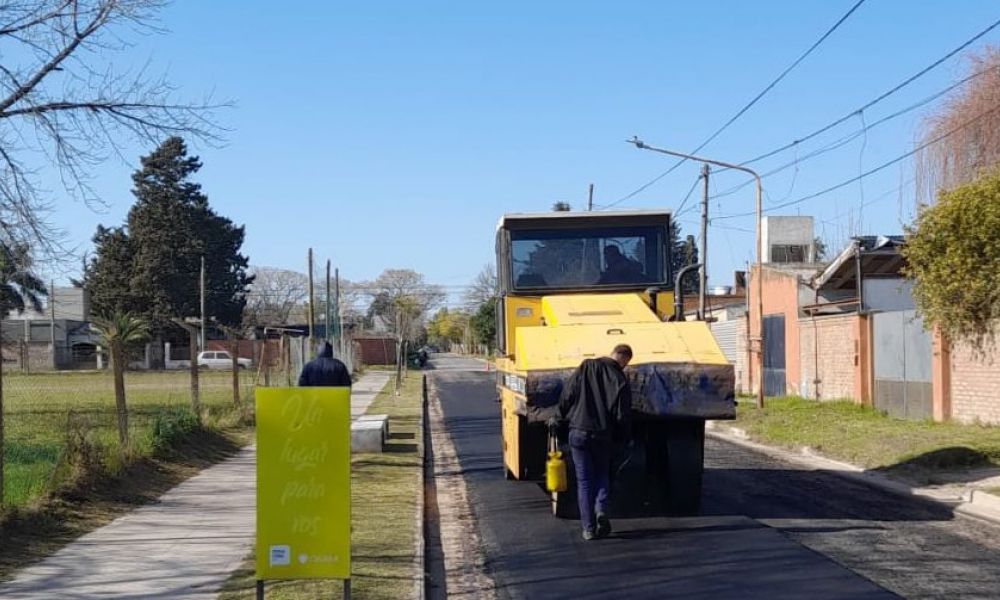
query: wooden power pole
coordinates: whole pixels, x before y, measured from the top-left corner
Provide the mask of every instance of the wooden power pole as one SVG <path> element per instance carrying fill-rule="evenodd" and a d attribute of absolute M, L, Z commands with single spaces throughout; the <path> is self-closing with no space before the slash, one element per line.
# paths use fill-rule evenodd
<path fill-rule="evenodd" d="M 308 267 L 308 346 L 311 350 L 313 346 L 314 330 L 315 317 L 314 294 L 314 273 L 313 250 L 309 248 L 307 257 Z"/>
<path fill-rule="evenodd" d="M 699 269 L 699 319 L 703 320 L 707 318 L 706 305 L 707 281 L 707 236 L 708 214 L 709 184 L 709 178 L 710 168 L 707 163 L 702 166 L 703 188 L 703 195 L 701 205 L 701 215 L 700 232 L 701 236 L 699 254 L 699 261 L 702 265 Z"/>

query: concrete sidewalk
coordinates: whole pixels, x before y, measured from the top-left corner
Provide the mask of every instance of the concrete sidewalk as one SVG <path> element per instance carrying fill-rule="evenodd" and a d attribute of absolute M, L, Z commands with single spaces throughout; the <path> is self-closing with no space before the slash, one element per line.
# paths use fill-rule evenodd
<path fill-rule="evenodd" d="M 250 446 L 231 458 L 207 469 L 164 494 L 155 503 L 138 509 L 72 542 L 50 557 L 21 571 L 12 582 L 0 586 L 0 597 L 5 600 L 92 599 L 214 599 L 219 588 L 250 552 L 255 530 L 255 450 Z M 351 419 L 364 413 L 389 379 L 389 373 L 371 372 L 353 384 Z"/>
<path fill-rule="evenodd" d="M 368 408 L 375 398 L 390 380 L 392 373 L 385 371 L 369 371 L 352 385 L 351 406 L 351 419 L 355 420 L 361 415 L 365 414 Z"/>

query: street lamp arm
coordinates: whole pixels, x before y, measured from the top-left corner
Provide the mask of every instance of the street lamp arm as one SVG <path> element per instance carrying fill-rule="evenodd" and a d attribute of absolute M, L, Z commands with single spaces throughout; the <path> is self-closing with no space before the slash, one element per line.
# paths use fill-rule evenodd
<path fill-rule="evenodd" d="M 755 171 L 747 167 L 716 160 L 655 147 L 649 145 L 636 137 L 625 141 L 634 145 L 639 149 L 644 149 L 698 162 L 711 164 L 726 168 L 742 171 L 752 175 L 760 186 L 761 178 Z"/>

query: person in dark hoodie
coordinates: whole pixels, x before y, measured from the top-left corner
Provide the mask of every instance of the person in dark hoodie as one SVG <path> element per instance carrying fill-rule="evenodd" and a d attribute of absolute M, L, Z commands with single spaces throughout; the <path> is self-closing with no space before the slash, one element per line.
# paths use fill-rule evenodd
<path fill-rule="evenodd" d="M 303 368 L 299 377 L 298 383 L 299 387 L 351 387 L 352 382 L 350 374 L 345 364 L 341 361 L 333 357 L 333 348 L 329 342 L 324 342 L 316 358 L 306 364 Z"/>
<path fill-rule="evenodd" d="M 584 360 L 571 377 L 561 396 L 555 423 L 566 422 L 569 427 L 569 442 L 577 479 L 578 500 L 584 540 L 605 537 L 611 533 L 611 524 L 608 517 L 610 482 L 610 465 L 613 441 L 626 439 L 630 434 L 631 389 L 624 370 L 632 358 L 632 349 L 629 345 L 621 344 L 614 348 L 610 356 Z"/>

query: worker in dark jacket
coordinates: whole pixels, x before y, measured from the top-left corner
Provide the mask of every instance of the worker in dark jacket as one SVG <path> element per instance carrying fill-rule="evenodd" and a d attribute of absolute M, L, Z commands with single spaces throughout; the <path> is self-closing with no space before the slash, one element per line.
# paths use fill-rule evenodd
<path fill-rule="evenodd" d="M 325 342 L 321 348 L 316 358 L 306 364 L 303 368 L 298 381 L 299 387 L 350 387 L 352 383 L 350 374 L 344 363 L 333 357 L 333 348 L 329 342 Z"/>
<path fill-rule="evenodd" d="M 578 499 L 584 539 L 589 540 L 607 536 L 612 531 L 608 517 L 610 466 L 613 441 L 626 439 L 630 434 L 631 391 L 624 369 L 632 358 L 632 349 L 626 344 L 616 346 L 609 357 L 584 360 L 574 373 L 560 399 L 557 419 L 569 424 L 569 442 L 577 478 Z"/>

